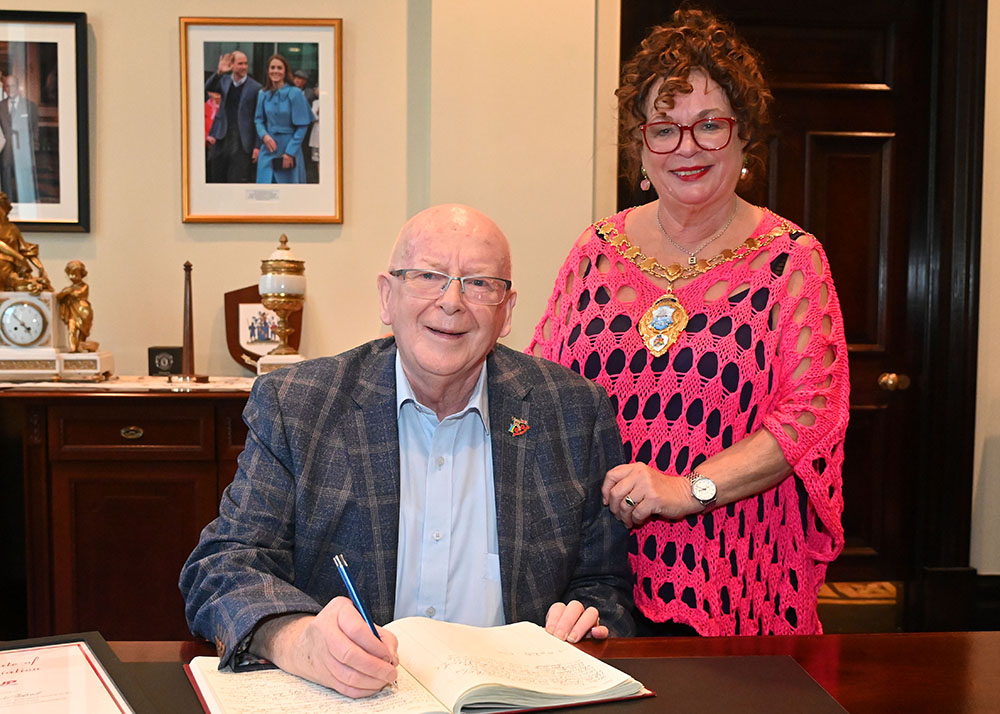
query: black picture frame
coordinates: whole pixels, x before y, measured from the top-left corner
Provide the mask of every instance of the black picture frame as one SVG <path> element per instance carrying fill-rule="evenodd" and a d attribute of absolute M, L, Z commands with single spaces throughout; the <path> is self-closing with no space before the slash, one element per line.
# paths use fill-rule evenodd
<path fill-rule="evenodd" d="M 0 69 L 5 77 L 13 74 L 20 86 L 19 93 L 34 105 L 26 121 L 39 127 L 37 132 L 29 131 L 30 170 L 23 169 L 11 180 L 14 169 L 3 170 L 12 161 L 7 144 L 0 151 L 0 190 L 9 193 L 13 206 L 9 216 L 23 232 L 90 232 L 88 59 L 87 50 L 87 15 L 81 12 L 47 12 L 1 10 L 0 15 Z M 17 181 L 29 177 L 22 185 L 30 185 L 32 175 L 36 181 L 26 201 L 17 187 Z M 7 105 L 6 89 L 0 92 L 0 105 Z M 0 107 L 0 120 L 5 108 Z"/>

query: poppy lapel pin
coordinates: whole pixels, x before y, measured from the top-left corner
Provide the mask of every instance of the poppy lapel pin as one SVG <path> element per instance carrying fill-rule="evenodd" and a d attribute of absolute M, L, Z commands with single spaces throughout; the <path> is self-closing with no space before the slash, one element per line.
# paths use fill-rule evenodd
<path fill-rule="evenodd" d="M 530 427 L 527 421 L 513 416 L 508 431 L 511 435 L 516 437 L 522 435 L 528 431 Z"/>

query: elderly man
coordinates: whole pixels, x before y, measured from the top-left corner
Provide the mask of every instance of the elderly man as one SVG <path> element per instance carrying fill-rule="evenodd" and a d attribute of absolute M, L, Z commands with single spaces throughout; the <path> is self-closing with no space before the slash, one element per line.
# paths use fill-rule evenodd
<path fill-rule="evenodd" d="M 258 378 L 244 415 L 250 430 L 235 480 L 223 497 L 219 518 L 206 527 L 180 578 L 192 631 L 215 640 L 223 665 L 237 667 L 250 656 L 260 656 L 286 670 L 356 697 L 371 694 L 396 678 L 396 640 L 387 630 L 377 640 L 348 599 L 331 558 L 342 552 L 350 564 L 358 590 L 376 622 L 416 615 L 485 626 L 530 619 L 562 639 L 633 635 L 628 599 L 626 531 L 602 505 L 600 488 L 605 472 L 621 461 L 621 444 L 610 403 L 603 390 L 568 370 L 496 344 L 509 331 L 514 303 L 508 242 L 494 222 L 468 206 L 448 205 L 425 209 L 404 226 L 393 249 L 389 270 L 377 276 L 381 316 L 395 334 L 334 357 L 312 360 Z"/>
<path fill-rule="evenodd" d="M 206 92 L 215 92 L 221 95 L 219 106 L 206 140 L 208 145 L 207 174 L 206 182 L 214 183 L 254 183 L 256 175 L 255 161 L 259 152 L 260 140 L 256 132 L 254 121 L 258 94 L 262 85 L 248 75 L 248 59 L 245 53 L 237 50 L 220 56 L 216 72 L 211 75 L 206 82 Z"/>

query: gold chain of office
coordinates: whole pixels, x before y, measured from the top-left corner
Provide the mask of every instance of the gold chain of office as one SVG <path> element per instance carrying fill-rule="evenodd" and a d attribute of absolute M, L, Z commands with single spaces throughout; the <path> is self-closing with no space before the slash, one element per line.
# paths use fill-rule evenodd
<path fill-rule="evenodd" d="M 693 265 L 682 266 L 676 263 L 666 266 L 661 265 L 655 258 L 644 255 L 638 246 L 632 245 L 624 234 L 618 231 L 611 218 L 595 223 L 595 231 L 600 239 L 614 247 L 620 255 L 634 264 L 645 273 L 667 281 L 671 286 L 676 280 L 694 278 L 717 266 L 739 259 L 770 244 L 777 237 L 790 233 L 795 227 L 783 220 L 780 225 L 763 235 L 750 237 L 735 249 L 725 249 L 717 255 L 707 259 L 700 259 Z"/>

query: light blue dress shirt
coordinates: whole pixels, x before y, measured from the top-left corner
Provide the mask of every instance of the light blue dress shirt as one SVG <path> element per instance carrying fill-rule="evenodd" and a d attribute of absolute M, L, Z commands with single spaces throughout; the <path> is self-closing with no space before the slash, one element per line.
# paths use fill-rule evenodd
<path fill-rule="evenodd" d="M 400 462 L 400 509 L 394 618 L 419 616 L 479 626 L 504 625 L 498 546 L 496 513 L 485 362 L 475 388 L 465 408 L 439 421 L 434 411 L 418 402 L 404 373 L 398 352 L 395 365 Z"/>

